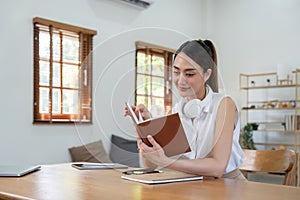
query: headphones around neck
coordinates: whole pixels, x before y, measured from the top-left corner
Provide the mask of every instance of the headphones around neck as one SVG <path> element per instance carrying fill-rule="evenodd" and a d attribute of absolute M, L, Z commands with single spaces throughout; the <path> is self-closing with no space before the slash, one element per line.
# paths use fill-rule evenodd
<path fill-rule="evenodd" d="M 202 101 L 199 99 L 193 99 L 189 101 L 182 104 L 182 113 L 188 118 L 194 118 L 198 116 L 202 110 Z"/>
<path fill-rule="evenodd" d="M 185 98 L 181 100 L 181 110 L 182 114 L 186 116 L 188 118 L 194 118 L 200 115 L 207 107 L 212 99 L 212 90 L 208 85 L 206 88 L 206 95 L 204 99 L 202 100 L 198 99 L 198 98 L 190 100 L 189 101 L 186 99 Z"/>

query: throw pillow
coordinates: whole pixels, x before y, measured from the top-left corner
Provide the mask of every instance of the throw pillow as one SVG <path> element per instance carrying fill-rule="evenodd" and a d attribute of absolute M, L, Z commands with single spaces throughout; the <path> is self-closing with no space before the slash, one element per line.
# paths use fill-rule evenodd
<path fill-rule="evenodd" d="M 126 165 L 132 167 L 139 167 L 139 153 L 137 149 L 137 144 L 135 140 L 130 140 L 114 135 L 112 135 L 111 140 L 112 144 L 111 145 L 110 154 L 110 159 L 114 162 Z"/>
<path fill-rule="evenodd" d="M 103 146 L 103 144 L 101 140 L 99 140 L 85 145 L 69 148 L 69 151 L 73 162 L 99 162 L 103 163 L 112 162 L 109 158 Z"/>

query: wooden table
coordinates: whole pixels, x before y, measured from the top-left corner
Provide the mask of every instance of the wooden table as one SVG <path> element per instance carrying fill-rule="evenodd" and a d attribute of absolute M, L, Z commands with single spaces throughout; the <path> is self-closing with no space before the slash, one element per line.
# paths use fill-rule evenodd
<path fill-rule="evenodd" d="M 108 199 L 136 200 L 137 199 L 173 199 L 206 199 L 217 200 L 215 199 L 254 200 L 258 199 L 269 200 L 300 199 L 300 188 L 288 186 L 276 185 L 246 181 L 238 181 L 227 179 L 216 179 L 177 183 L 172 183 L 156 185 L 149 185 L 125 180 L 120 178 L 122 170 L 80 170 L 73 168 L 69 162 L 68 164 L 48 165 L 42 166 L 41 170 L 19 178 L 10 178 L 0 177 L 0 199 L 26 199 L 57 200 L 61 199 L 66 200 L 72 200 L 99 199 L 103 200 Z"/>

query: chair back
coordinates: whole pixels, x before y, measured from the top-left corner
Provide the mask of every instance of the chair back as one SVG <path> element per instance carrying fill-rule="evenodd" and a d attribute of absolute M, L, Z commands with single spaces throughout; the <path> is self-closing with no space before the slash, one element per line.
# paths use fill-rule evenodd
<path fill-rule="evenodd" d="M 244 155 L 243 164 L 239 167 L 241 171 L 250 172 L 262 172 L 277 173 L 285 174 L 284 185 L 291 185 L 296 186 L 296 155 L 295 151 L 282 149 L 278 150 L 254 150 L 244 149 Z"/>

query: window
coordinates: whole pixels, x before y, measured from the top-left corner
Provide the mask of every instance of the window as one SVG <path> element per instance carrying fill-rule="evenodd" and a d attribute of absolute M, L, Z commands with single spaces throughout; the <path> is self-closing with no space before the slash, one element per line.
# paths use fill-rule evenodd
<path fill-rule="evenodd" d="M 94 35 L 96 35 L 96 31 L 91 30 L 74 26 L 39 18 L 33 18 L 34 34 L 33 42 L 34 50 L 34 123 L 43 122 L 51 123 L 64 122 L 82 122 L 91 123 L 92 121 L 92 62 L 92 41 Z"/>
<path fill-rule="evenodd" d="M 147 106 L 149 110 L 151 110 L 153 116 L 158 116 L 171 113 L 172 109 L 172 68 L 171 70 L 172 62 L 173 50 L 142 42 L 136 42 L 136 47 L 136 105 L 141 104 L 141 103 Z"/>

